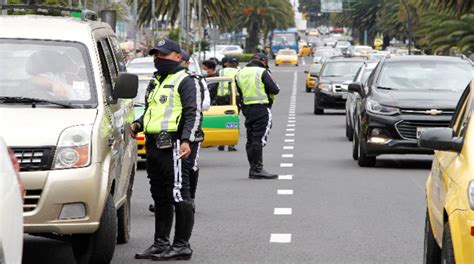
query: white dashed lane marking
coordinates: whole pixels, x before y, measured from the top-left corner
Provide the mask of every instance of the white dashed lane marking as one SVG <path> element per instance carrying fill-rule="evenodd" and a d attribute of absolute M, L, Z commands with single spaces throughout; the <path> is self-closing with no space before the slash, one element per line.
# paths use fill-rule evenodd
<path fill-rule="evenodd" d="M 282 154 L 282 158 L 293 158 L 294 157 L 293 154 Z"/>
<path fill-rule="evenodd" d="M 274 208 L 274 215 L 292 215 L 292 208 Z"/>
<path fill-rule="evenodd" d="M 294 132 L 295 130 L 295 128 L 287 128 L 286 131 L 289 132 Z"/>
<path fill-rule="evenodd" d="M 272 233 L 270 239 L 270 243 L 290 243 L 291 241 L 292 235 L 290 234 L 284 234 Z"/>
<path fill-rule="evenodd" d="M 293 137 L 296 135 L 293 133 L 288 133 L 284 135 L 287 137 Z"/>
<path fill-rule="evenodd" d="M 284 146 L 283 149 L 286 150 L 293 150 L 294 148 L 294 146 Z"/>
<path fill-rule="evenodd" d="M 293 167 L 293 163 L 282 163 L 281 162 L 280 167 L 285 168 L 289 168 Z"/>
<path fill-rule="evenodd" d="M 295 141 L 294 139 L 285 139 L 284 142 L 287 143 L 291 143 Z"/>
<path fill-rule="evenodd" d="M 291 180 L 293 179 L 293 175 L 279 175 L 278 178 L 280 180 Z"/>
<path fill-rule="evenodd" d="M 278 191 L 277 189 L 277 194 L 280 195 L 293 195 L 293 190 L 291 189 L 279 189 Z"/>

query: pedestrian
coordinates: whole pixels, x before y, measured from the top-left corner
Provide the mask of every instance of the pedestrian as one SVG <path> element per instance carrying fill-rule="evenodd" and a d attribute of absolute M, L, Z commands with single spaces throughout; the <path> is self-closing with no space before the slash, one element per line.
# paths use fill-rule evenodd
<path fill-rule="evenodd" d="M 235 78 L 238 92 L 242 102 L 242 112 L 245 117 L 245 124 L 247 135 L 246 151 L 250 166 L 249 175 L 249 179 L 273 179 L 277 178 L 277 174 L 272 174 L 264 170 L 263 165 L 263 148 L 267 143 L 267 139 L 272 126 L 272 115 L 271 108 L 274 101 L 274 96 L 279 93 L 279 87 L 274 81 L 268 69 L 268 57 L 264 54 L 258 53 L 253 56 L 251 62 L 237 73 Z"/>
<path fill-rule="evenodd" d="M 228 58 L 227 56 L 222 59 L 222 64 L 223 68 L 218 71 L 218 76 L 223 77 L 229 77 L 234 80 L 236 74 L 239 70 L 239 60 L 235 57 L 229 56 Z M 215 105 L 230 105 L 232 101 L 231 94 L 231 87 L 228 82 L 220 82 L 217 87 L 214 91 L 216 92 L 215 99 Z M 237 151 L 237 149 L 234 145 L 228 145 L 228 152 Z M 218 146 L 218 151 L 225 151 L 225 146 Z"/>
<path fill-rule="evenodd" d="M 217 67 L 217 63 L 213 60 L 206 60 L 202 62 L 203 77 L 213 77 L 217 76 L 216 67 Z"/>
<path fill-rule="evenodd" d="M 193 211 L 195 211 L 195 197 L 199 175 L 199 167 L 198 165 L 199 153 L 201 146 L 201 142 L 195 142 L 191 144 L 191 153 L 189 158 L 193 165 L 191 173 L 189 177 L 190 185 L 190 190 L 191 200 L 193 208 Z M 204 90 L 204 98 L 202 104 L 202 112 L 209 110 L 210 106 L 210 97 L 208 88 L 205 79 L 200 76 L 196 76 L 201 82 L 201 84 Z M 190 59 L 190 54 L 183 50 L 181 52 L 181 64 L 185 69 L 189 71 Z M 149 211 L 153 213 L 155 209 L 154 204 L 149 204 Z"/>
<path fill-rule="evenodd" d="M 147 156 L 146 163 L 151 192 L 155 205 L 155 226 L 154 243 L 141 253 L 136 254 L 134 258 L 141 259 L 166 260 L 187 260 L 191 258 L 193 252 L 189 243 L 194 223 L 194 214 L 191 201 L 189 178 L 194 164 L 190 157 L 192 152 L 191 145 L 196 142 L 201 142 L 204 136 L 201 129 L 202 118 L 201 111 L 203 96 L 203 87 L 197 76 L 186 71 L 181 62 L 181 49 L 178 43 L 172 40 L 166 39 L 160 41 L 148 54 L 154 56 L 155 66 L 157 70 L 154 75 L 154 88 L 146 92 L 146 107 L 143 116 L 130 125 L 134 135 L 141 131 L 145 132 Z M 170 235 L 174 215 L 176 219 L 174 241 L 170 243 Z"/>

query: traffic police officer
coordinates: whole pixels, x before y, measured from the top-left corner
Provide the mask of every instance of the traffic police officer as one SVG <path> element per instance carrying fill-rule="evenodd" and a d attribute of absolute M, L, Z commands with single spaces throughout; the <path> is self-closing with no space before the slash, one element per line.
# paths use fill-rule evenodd
<path fill-rule="evenodd" d="M 192 144 L 203 140 L 201 125 L 202 120 L 201 109 L 203 97 L 203 88 L 199 79 L 185 70 L 180 62 L 181 56 L 181 50 L 178 43 L 168 39 L 161 40 L 149 54 L 154 56 L 155 66 L 158 70 L 155 74 L 154 87 L 147 92 L 146 108 L 143 116 L 132 124 L 132 132 L 144 131 L 146 138 L 147 160 L 147 172 L 151 187 L 150 188 L 155 205 L 155 228 L 154 243 L 143 252 L 135 255 L 136 259 L 170 260 L 181 259 L 190 259 L 193 252 L 189 244 L 194 222 L 194 214 L 191 202 L 189 176 L 192 172 L 194 163 L 189 159 Z M 172 226 L 174 213 L 176 217 L 174 242 L 171 246 L 169 238 Z"/>
<path fill-rule="evenodd" d="M 268 59 L 266 55 L 257 52 L 252 58 L 251 62 L 236 74 L 236 84 L 242 103 L 242 112 L 246 119 L 245 124 L 247 132 L 247 138 L 246 149 L 248 160 L 250 165 L 249 178 L 254 179 L 276 179 L 277 175 L 269 173 L 263 169 L 263 148 L 266 144 L 269 133 L 272 126 L 272 116 L 271 107 L 274 101 L 274 96 L 279 93 L 279 88 L 272 78 L 268 69 Z"/>

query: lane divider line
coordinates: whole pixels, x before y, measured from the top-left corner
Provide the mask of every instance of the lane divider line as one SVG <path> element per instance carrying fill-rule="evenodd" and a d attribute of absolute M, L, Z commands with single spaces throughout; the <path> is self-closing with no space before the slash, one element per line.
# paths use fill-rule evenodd
<path fill-rule="evenodd" d="M 274 208 L 274 215 L 292 215 L 292 208 Z"/>
<path fill-rule="evenodd" d="M 287 124 L 287 127 L 295 127 L 295 124 Z"/>
<path fill-rule="evenodd" d="M 293 139 L 285 139 L 284 142 L 286 143 L 290 143 L 296 141 Z"/>
<path fill-rule="evenodd" d="M 291 243 L 292 234 L 284 233 L 272 233 L 270 237 L 270 243 Z"/>
<path fill-rule="evenodd" d="M 293 163 L 282 163 L 281 162 L 280 167 L 285 168 L 292 168 L 293 167 Z"/>
<path fill-rule="evenodd" d="M 286 131 L 289 132 L 294 132 L 295 130 L 295 128 L 287 128 Z"/>
<path fill-rule="evenodd" d="M 279 189 L 278 191 L 277 189 L 277 194 L 280 195 L 293 195 L 293 190 L 291 189 Z"/>
<path fill-rule="evenodd" d="M 293 137 L 296 135 L 293 133 L 288 133 L 284 135 L 287 137 Z"/>
<path fill-rule="evenodd" d="M 282 158 L 292 158 L 295 156 L 292 154 L 282 154 Z"/>
<path fill-rule="evenodd" d="M 279 175 L 278 178 L 280 180 L 291 180 L 293 179 L 293 175 L 289 174 L 291 175 Z"/>
<path fill-rule="evenodd" d="M 283 149 L 286 150 L 293 150 L 294 148 L 294 146 L 284 146 Z"/>

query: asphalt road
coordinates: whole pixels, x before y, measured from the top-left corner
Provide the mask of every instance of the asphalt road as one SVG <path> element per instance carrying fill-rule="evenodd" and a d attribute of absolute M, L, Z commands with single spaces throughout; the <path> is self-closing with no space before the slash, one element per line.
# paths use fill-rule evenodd
<path fill-rule="evenodd" d="M 248 167 L 244 149 L 245 141 L 243 125 L 237 152 L 218 152 L 216 148 L 202 149 L 200 157 L 201 176 L 196 200 L 197 210 L 194 232 L 190 242 L 194 251 L 193 259 L 187 263 L 422 263 L 424 216 L 425 212 L 424 185 L 431 163 L 431 156 L 382 156 L 378 159 L 376 168 L 359 168 L 351 157 L 351 144 L 344 137 L 344 113 L 340 111 L 330 111 L 324 116 L 313 116 L 313 95 L 304 91 L 305 80 L 303 71 L 309 67 L 310 58 L 305 58 L 305 63 L 301 62 L 299 67 L 272 67 L 273 75 L 280 86 L 281 92 L 273 109 L 274 124 L 264 156 L 265 166 L 269 171 L 283 175 L 283 179 L 266 181 L 247 179 Z M 133 259 L 134 253 L 144 249 L 152 243 L 154 223 L 152 214 L 146 210 L 151 201 L 146 174 L 142 167 L 136 178 L 132 209 L 132 229 L 131 240 L 128 244 L 117 246 L 113 263 L 149 263 Z M 68 244 L 52 240 L 29 237 L 25 238 L 24 263 L 74 263 L 71 250 Z"/>

